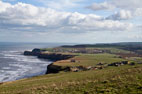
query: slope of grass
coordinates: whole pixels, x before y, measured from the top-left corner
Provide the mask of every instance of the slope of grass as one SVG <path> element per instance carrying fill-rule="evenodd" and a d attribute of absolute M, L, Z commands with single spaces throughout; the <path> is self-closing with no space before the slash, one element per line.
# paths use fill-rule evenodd
<path fill-rule="evenodd" d="M 7 83 L 0 84 L 0 94 L 104 94 L 102 93 L 109 94 L 141 94 L 142 92 L 142 64 L 137 64 L 133 66 L 129 65 L 125 65 L 118 67 L 107 67 L 103 69 L 85 71 L 75 72 L 61 72 L 57 74 L 51 74 L 39 76 L 34 77 L 15 81 L 11 82 L 5 82 Z M 104 53 L 102 54 L 85 54 L 73 53 L 71 54 L 78 55 L 73 58 L 71 58 L 76 60 L 76 62 L 70 62 L 70 60 L 68 60 L 58 61 L 54 63 L 55 65 L 64 66 L 97 66 L 95 65 L 101 62 L 101 63 L 105 63 L 107 64 L 120 61 L 124 61 L 124 59 L 120 58 L 116 55 Z M 141 61 L 141 58 L 139 58 L 139 61 Z M 133 57 L 131 60 L 133 61 Z"/>
<path fill-rule="evenodd" d="M 142 92 L 142 65 L 137 65 L 133 66 L 127 65 L 126 66 L 116 67 L 110 67 L 100 70 L 96 70 L 77 72 L 70 72 L 66 73 L 62 72 L 63 73 L 45 75 L 31 78 L 27 79 L 24 79 L 12 82 L 8 82 L 1 85 L 0 86 L 0 94 L 100 94 L 104 93 L 109 94 L 141 94 Z"/>
<path fill-rule="evenodd" d="M 112 47 L 108 47 L 110 48 L 97 48 L 100 49 L 104 50 L 108 50 L 112 53 L 130 53 L 130 51 L 125 50 L 118 48 Z"/>

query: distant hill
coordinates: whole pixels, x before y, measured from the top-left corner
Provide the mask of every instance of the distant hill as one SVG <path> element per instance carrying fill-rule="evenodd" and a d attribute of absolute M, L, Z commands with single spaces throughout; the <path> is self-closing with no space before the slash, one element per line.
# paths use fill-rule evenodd
<path fill-rule="evenodd" d="M 91 47 L 96 48 L 116 48 L 125 50 L 132 51 L 137 53 L 142 54 L 142 42 L 124 42 L 120 43 L 106 43 L 92 44 L 88 44 L 74 45 L 65 45 L 60 47 L 69 48 L 87 48 Z"/>
<path fill-rule="evenodd" d="M 142 47 L 142 42 L 124 42 L 120 43 L 106 43 L 92 44 L 87 44 L 73 45 L 64 45 L 60 47 L 70 48 L 74 48 L 79 47 L 77 48 L 91 47 L 130 47 L 128 46 L 134 47 L 132 46 L 138 47 Z"/>

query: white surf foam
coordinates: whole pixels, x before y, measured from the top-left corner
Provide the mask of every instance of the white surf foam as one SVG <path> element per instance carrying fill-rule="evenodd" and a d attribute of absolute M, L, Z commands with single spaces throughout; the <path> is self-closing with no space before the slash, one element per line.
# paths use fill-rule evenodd
<path fill-rule="evenodd" d="M 9 64 L 9 66 L 6 66 L 1 69 L 0 70 L 0 82 L 12 81 L 15 80 L 27 77 L 36 76 L 34 75 L 44 74 L 46 70 L 47 65 L 51 63 L 50 61 L 46 61 L 38 59 L 37 57 L 31 56 L 25 56 L 20 53 L 23 51 L 4 51 L 1 53 L 5 56 L 2 58 L 8 58 L 13 60 L 15 61 L 10 61 Z"/>

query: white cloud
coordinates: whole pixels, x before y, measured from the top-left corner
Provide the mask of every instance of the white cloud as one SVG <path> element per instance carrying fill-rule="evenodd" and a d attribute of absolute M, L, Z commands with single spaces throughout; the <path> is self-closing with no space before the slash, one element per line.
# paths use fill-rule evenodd
<path fill-rule="evenodd" d="M 61 12 L 48 8 L 35 7 L 35 6 L 29 4 L 19 3 L 13 5 L 0 1 L 1 7 L 2 5 L 0 12 L 0 25 L 1 29 L 4 28 L 11 31 L 12 30 L 19 30 L 19 29 L 23 31 L 25 30 L 34 31 L 57 31 L 68 32 L 68 31 L 72 32 L 76 32 L 97 31 L 125 31 L 131 29 L 132 26 L 133 28 L 133 24 L 124 22 L 109 20 L 105 20 L 103 17 L 95 15 L 96 14 L 82 14 L 77 12 L 73 13 L 69 12 Z"/>
<path fill-rule="evenodd" d="M 117 20 L 127 20 L 131 18 L 132 18 L 132 14 L 131 11 L 121 10 L 120 11 L 113 14 L 106 18 L 106 19 Z"/>
<path fill-rule="evenodd" d="M 110 9 L 118 8 L 128 10 L 134 10 L 138 8 L 142 8 L 141 4 L 142 6 L 142 0 L 106 0 L 105 2 L 99 3 L 95 3 L 88 7 L 91 9 L 96 10 L 109 10 L 107 9 L 111 10 Z"/>
<path fill-rule="evenodd" d="M 138 8 L 142 8 L 142 0 L 108 0 L 109 3 L 114 5 L 118 8 L 130 10 L 134 10 Z"/>
<path fill-rule="evenodd" d="M 113 5 L 106 2 L 102 2 L 104 3 L 94 3 L 91 5 L 87 7 L 87 8 L 91 9 L 95 11 L 102 10 L 111 10 L 115 8 L 115 6 L 113 6 Z"/>
<path fill-rule="evenodd" d="M 4 3 L 0 0 L 0 10 L 1 12 L 7 10 L 5 9 L 11 6 L 11 5 L 7 3 Z"/>
<path fill-rule="evenodd" d="M 101 3 L 95 3 L 89 6 L 88 8 L 89 8 L 95 11 L 102 10 L 112 10 L 111 12 L 115 11 L 113 10 L 118 11 L 113 14 L 107 17 L 106 19 L 113 20 L 127 20 L 138 17 L 138 16 L 142 16 L 142 0 L 107 0 Z"/>
<path fill-rule="evenodd" d="M 142 8 L 137 8 L 134 14 L 136 16 L 142 16 Z"/>

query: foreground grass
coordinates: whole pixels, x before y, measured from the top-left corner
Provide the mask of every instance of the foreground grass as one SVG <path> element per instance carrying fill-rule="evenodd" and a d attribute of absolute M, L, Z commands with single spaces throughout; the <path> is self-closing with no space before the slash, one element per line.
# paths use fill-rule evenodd
<path fill-rule="evenodd" d="M 7 82 L 0 85 L 0 94 L 99 94 L 103 93 L 110 94 L 135 94 L 142 93 L 142 64 L 137 64 L 133 66 L 129 65 L 126 65 L 118 67 L 107 67 L 103 69 L 85 71 L 75 72 L 61 72 L 57 74 L 51 74 L 24 79 L 11 82 Z M 70 60 L 66 60 L 53 63 L 62 66 L 80 66 L 78 65 L 87 66 L 97 66 L 95 65 L 101 62 L 107 64 L 119 61 L 123 61 L 124 59 L 118 57 L 118 56 L 111 54 L 79 54 L 75 53 L 76 56 L 73 58 L 77 61 L 75 63 L 71 63 Z"/>
<path fill-rule="evenodd" d="M 110 67 L 100 70 L 96 70 L 77 72 L 70 72 L 64 73 L 64 72 L 56 74 L 52 74 L 35 77 L 27 79 L 24 79 L 12 82 L 8 82 L 0 85 L 0 94 L 99 94 L 103 93 L 110 94 L 141 94 L 142 92 L 142 66 L 141 64 L 133 66 L 127 65 L 119 67 Z"/>

